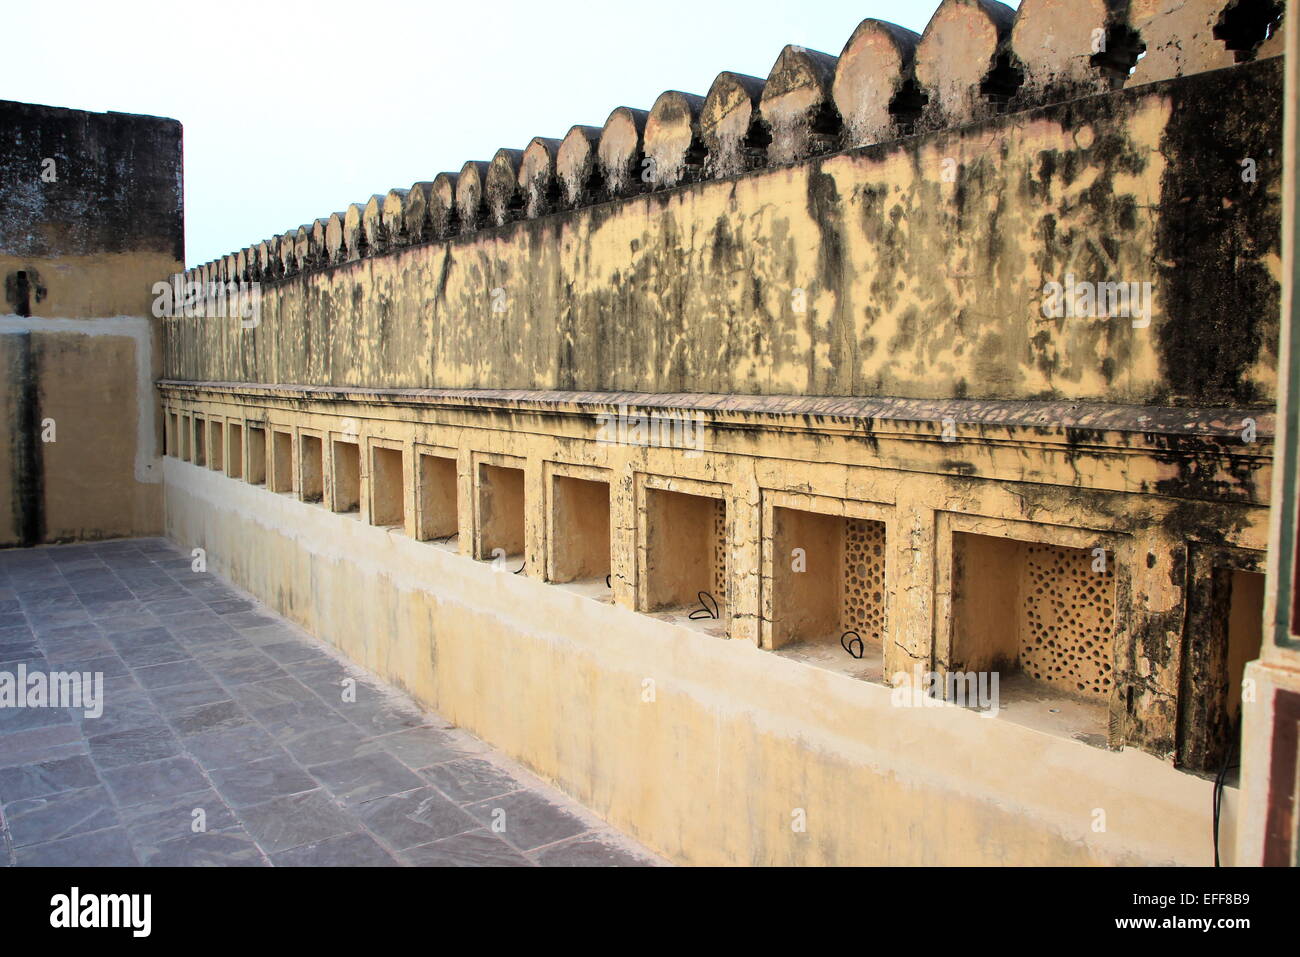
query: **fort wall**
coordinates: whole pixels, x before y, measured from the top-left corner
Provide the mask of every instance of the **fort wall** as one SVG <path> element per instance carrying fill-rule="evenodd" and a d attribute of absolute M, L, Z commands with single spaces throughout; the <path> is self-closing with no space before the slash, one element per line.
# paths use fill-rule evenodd
<path fill-rule="evenodd" d="M 1239 0 L 1087 2 L 943 0 L 923 35 L 865 20 L 838 56 L 787 46 L 765 80 L 723 72 L 705 96 L 668 91 L 648 110 L 617 107 L 603 128 L 580 126 L 383 194 L 186 272 L 180 282 L 202 290 L 258 284 L 254 313 L 213 315 L 209 299 L 164 326 L 163 377 L 167 532 L 279 611 L 514 756 L 664 854 L 686 863 L 1210 863 L 1212 777 L 1231 754 L 1242 703 L 1230 693 L 1261 642 L 1258 577 L 1267 570 L 1282 274 L 1282 22 Z M 931 672 L 1000 678 L 997 707 L 900 683 Z M 1236 791 L 1229 788 L 1220 848 L 1231 860 Z"/>

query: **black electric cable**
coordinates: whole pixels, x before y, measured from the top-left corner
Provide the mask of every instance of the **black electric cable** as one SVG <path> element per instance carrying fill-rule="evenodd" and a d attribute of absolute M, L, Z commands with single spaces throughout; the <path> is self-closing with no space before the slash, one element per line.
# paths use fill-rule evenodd
<path fill-rule="evenodd" d="M 689 620 L 701 620 L 705 618 L 716 619 L 720 617 L 718 604 L 711 594 L 705 591 L 699 591 L 697 594 L 701 607 L 691 612 L 689 616 Z M 713 608 L 708 607 L 710 602 Z"/>
<path fill-rule="evenodd" d="M 1214 866 L 1220 867 L 1219 838 L 1222 794 L 1228 771 L 1239 767 L 1239 764 L 1231 764 L 1232 757 L 1238 747 L 1239 735 L 1237 724 L 1235 721 L 1229 728 L 1230 744 L 1225 756 L 1223 765 L 1217 775 L 1213 792 L 1213 816 L 1212 814 Z"/>

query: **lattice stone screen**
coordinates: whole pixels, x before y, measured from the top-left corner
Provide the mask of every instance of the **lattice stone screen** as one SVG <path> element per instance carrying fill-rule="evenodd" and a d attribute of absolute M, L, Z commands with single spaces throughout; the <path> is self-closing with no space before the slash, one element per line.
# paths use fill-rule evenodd
<path fill-rule="evenodd" d="M 1094 569 L 1095 558 L 1090 550 L 1031 543 L 1026 545 L 1021 584 L 1020 668 L 1030 677 L 1058 686 L 1072 693 L 1106 698 L 1112 689 L 1112 643 L 1115 618 L 1115 582 L 1113 562 L 1107 561 L 1104 573 Z"/>
<path fill-rule="evenodd" d="M 886 623 L 885 580 L 885 523 L 861 519 L 846 519 L 844 534 L 844 584 L 843 629 L 857 631 L 865 642 L 881 643 L 884 639 Z"/>
<path fill-rule="evenodd" d="M 727 576 L 726 567 L 727 545 L 726 510 L 724 499 L 715 499 L 713 508 L 714 534 L 715 543 L 714 555 L 713 594 L 720 608 L 724 605 L 726 597 L 726 584 Z"/>

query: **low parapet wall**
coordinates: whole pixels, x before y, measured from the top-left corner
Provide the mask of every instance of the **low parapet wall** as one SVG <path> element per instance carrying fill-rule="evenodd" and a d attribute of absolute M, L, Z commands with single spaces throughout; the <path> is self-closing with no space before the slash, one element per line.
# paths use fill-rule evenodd
<path fill-rule="evenodd" d="M 851 401 L 799 407 L 762 399 L 567 395 L 412 393 L 165 382 L 167 428 L 168 533 L 223 574 L 455 722 L 474 730 L 668 856 L 685 863 L 1204 864 L 1211 860 L 1212 779 L 1174 768 L 1173 761 L 1210 765 L 1225 688 L 1205 610 L 1225 598 L 1211 587 L 1223 567 L 1259 571 L 1268 513 L 1262 505 L 1188 499 L 1174 459 L 1221 464 L 1226 475 L 1251 473 L 1266 489 L 1271 421 L 1261 420 L 1256 450 L 1214 451 L 1213 421 L 1159 422 L 1157 434 L 1081 409 L 1077 433 L 984 409 L 979 423 L 950 403 L 951 442 L 922 421 L 860 419 Z M 1086 632 L 1106 686 L 1084 699 L 1058 682 L 1025 689 L 1004 665 L 998 712 L 987 717 L 894 685 L 896 675 L 953 667 L 969 629 L 988 617 L 960 603 L 963 541 L 1082 556 L 1085 570 L 1043 582 L 1070 603 L 1103 586 L 1113 595 L 1109 628 Z M 808 626 L 850 594 L 884 627 L 863 633 L 864 658 L 849 657 L 832 631 Z M 808 530 L 849 521 L 875 523 L 879 548 L 862 576 L 840 545 Z M 981 588 L 1019 579 L 1023 560 L 986 549 L 964 567 Z M 691 433 L 646 432 L 655 412 L 695 417 Z M 720 618 L 687 615 L 698 587 L 716 595 Z M 998 610 L 1013 631 L 1017 607 L 1038 615 L 1032 595 L 1012 595 Z M 1228 791 L 1221 849 L 1230 862 L 1234 790 Z M 688 605 L 676 608 L 672 591 L 685 580 Z M 802 576 L 792 561 L 796 547 L 807 554 Z M 1051 484 L 1069 469 L 1072 487 Z"/>

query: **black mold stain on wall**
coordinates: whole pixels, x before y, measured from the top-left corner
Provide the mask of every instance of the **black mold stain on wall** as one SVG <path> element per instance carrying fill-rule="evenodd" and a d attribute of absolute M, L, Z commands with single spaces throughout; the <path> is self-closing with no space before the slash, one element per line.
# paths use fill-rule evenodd
<path fill-rule="evenodd" d="M 44 488 L 44 467 L 40 437 L 41 423 L 39 396 L 39 358 L 33 347 L 31 332 L 8 335 L 10 357 L 8 380 L 11 391 L 11 417 L 9 423 L 9 460 L 11 464 L 11 507 L 16 545 L 29 546 L 41 543 L 45 537 Z"/>
<path fill-rule="evenodd" d="M 1271 399 L 1245 378 L 1265 347 L 1275 361 L 1281 291 L 1262 258 L 1268 253 L 1280 254 L 1280 207 L 1275 187 L 1282 173 L 1283 58 L 1187 78 L 1169 88 L 1173 110 L 1160 147 L 1168 163 L 1162 184 L 1161 215 L 1156 244 L 1159 280 L 1155 295 L 1163 301 L 1166 320 L 1156 332 L 1164 377 L 1171 393 L 1164 400 L 1211 404 L 1256 403 Z M 1254 183 L 1245 175 L 1247 159 L 1254 162 Z"/>
<path fill-rule="evenodd" d="M 21 317 L 31 317 L 33 302 L 39 302 L 44 298 L 47 291 L 41 280 L 38 272 L 32 269 L 14 271 L 5 277 L 4 289 L 6 303 L 12 307 L 13 313 Z"/>

